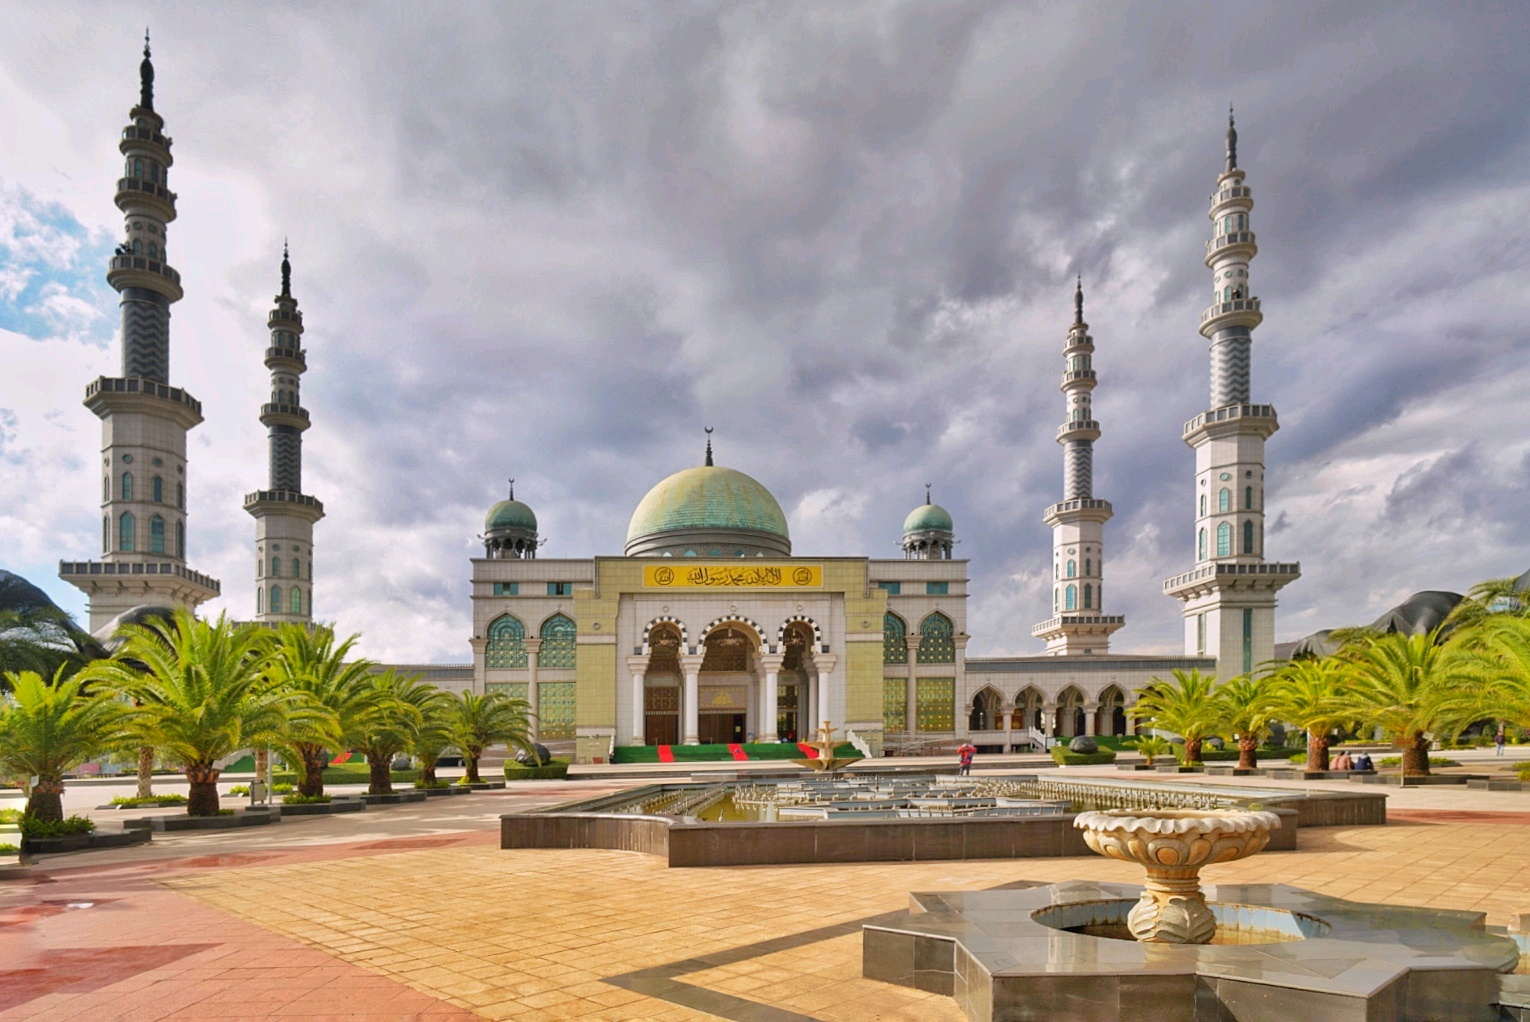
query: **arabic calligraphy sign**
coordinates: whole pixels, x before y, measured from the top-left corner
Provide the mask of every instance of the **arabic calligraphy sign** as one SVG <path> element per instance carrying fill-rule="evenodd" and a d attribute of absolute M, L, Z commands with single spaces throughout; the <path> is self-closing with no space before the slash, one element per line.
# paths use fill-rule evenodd
<path fill-rule="evenodd" d="M 823 585 L 823 569 L 821 565 L 742 564 L 738 565 L 666 565 L 644 565 L 643 574 L 643 588 L 679 589 L 686 588 L 817 588 Z"/>

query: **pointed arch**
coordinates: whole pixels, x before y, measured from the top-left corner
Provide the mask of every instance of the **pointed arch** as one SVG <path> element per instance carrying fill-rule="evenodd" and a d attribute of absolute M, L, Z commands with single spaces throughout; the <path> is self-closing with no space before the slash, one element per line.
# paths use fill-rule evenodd
<path fill-rule="evenodd" d="M 132 472 L 123 472 L 121 479 L 121 500 L 134 500 L 134 478 Z"/>
<path fill-rule="evenodd" d="M 1232 527 L 1230 523 L 1223 521 L 1217 527 L 1217 557 L 1232 556 Z"/>
<path fill-rule="evenodd" d="M 884 614 L 883 629 L 883 654 L 884 664 L 904 664 L 908 663 L 907 634 L 907 627 L 903 619 L 893 612 L 889 611 Z"/>
<path fill-rule="evenodd" d="M 577 626 L 572 619 L 561 613 L 556 613 L 544 621 L 538 630 L 542 642 L 538 657 L 539 668 L 560 669 L 576 667 L 577 643 Z"/>
<path fill-rule="evenodd" d="M 1045 697 L 1039 689 L 1033 685 L 1026 687 L 1016 694 L 1011 723 L 1012 728 L 1016 730 L 1034 729 L 1041 730 L 1045 727 L 1042 719 Z"/>
<path fill-rule="evenodd" d="M 660 615 L 650 620 L 644 627 L 643 633 L 645 649 L 644 654 L 649 653 L 655 631 L 661 626 L 666 625 L 670 626 L 673 631 L 678 632 L 681 646 L 689 646 L 688 630 L 683 621 L 668 615 Z"/>
<path fill-rule="evenodd" d="M 1218 510 L 1220 514 L 1231 511 L 1231 493 L 1230 489 L 1226 487 L 1222 487 L 1219 491 L 1218 496 Z"/>
<path fill-rule="evenodd" d="M 124 552 L 131 552 L 135 551 L 136 525 L 136 520 L 132 512 L 125 511 L 119 517 L 118 550 Z"/>
<path fill-rule="evenodd" d="M 1066 587 L 1064 603 L 1064 610 L 1071 611 L 1077 609 L 1077 598 L 1078 594 L 1076 585 L 1071 584 Z"/>
<path fill-rule="evenodd" d="M 269 605 L 271 614 L 278 614 L 282 612 L 282 588 L 278 585 L 274 585 L 270 587 L 270 598 Z"/>
<path fill-rule="evenodd" d="M 937 610 L 926 616 L 920 623 L 920 642 L 918 647 L 917 662 L 923 664 L 946 664 L 955 662 L 955 630 L 951 619 Z"/>
<path fill-rule="evenodd" d="M 162 516 L 155 514 L 150 517 L 150 553 L 165 553 L 166 536 L 165 521 Z"/>
<path fill-rule="evenodd" d="M 289 613 L 296 615 L 303 613 L 302 589 L 298 586 L 293 586 L 290 591 L 289 606 Z"/>
<path fill-rule="evenodd" d="M 1242 553 L 1246 555 L 1251 555 L 1255 553 L 1255 532 L 1254 523 L 1251 519 L 1244 521 L 1242 528 Z"/>
<path fill-rule="evenodd" d="M 524 642 L 526 634 L 524 624 L 512 614 L 503 614 L 491 622 L 488 631 L 488 642 L 485 655 L 486 668 L 511 669 L 525 669 L 528 665 L 526 648 Z"/>
<path fill-rule="evenodd" d="M 1089 610 L 1094 608 L 1094 588 L 1092 584 L 1086 583 L 1083 588 L 1083 609 Z"/>
<path fill-rule="evenodd" d="M 969 715 L 969 731 L 985 731 L 1003 728 L 1002 713 L 1003 697 L 999 691 L 991 686 L 985 686 L 974 694 Z"/>

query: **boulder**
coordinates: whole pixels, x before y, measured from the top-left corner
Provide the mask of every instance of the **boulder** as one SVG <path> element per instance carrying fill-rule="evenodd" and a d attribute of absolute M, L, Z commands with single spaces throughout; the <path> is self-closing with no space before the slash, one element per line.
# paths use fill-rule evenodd
<path fill-rule="evenodd" d="M 1097 753 L 1100 749 L 1094 737 L 1085 735 L 1075 737 L 1070 741 L 1068 748 L 1070 752 L 1085 755 Z"/>

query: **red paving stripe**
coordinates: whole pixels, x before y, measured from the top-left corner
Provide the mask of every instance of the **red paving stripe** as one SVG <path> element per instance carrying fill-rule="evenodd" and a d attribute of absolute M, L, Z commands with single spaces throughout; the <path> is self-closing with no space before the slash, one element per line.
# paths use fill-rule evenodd
<path fill-rule="evenodd" d="M 47 968 L 0 972 L 0 1010 L 11 1008 L 42 996 L 58 993 L 88 993 L 216 947 L 211 944 L 169 944 L 156 946 L 83 948 L 67 948 L 47 951 Z"/>
<path fill-rule="evenodd" d="M 669 763 L 675 762 L 672 748 L 667 745 L 661 745 L 657 746 L 658 761 Z"/>
<path fill-rule="evenodd" d="M 733 759 L 739 761 L 747 761 L 748 757 L 740 744 L 729 744 L 727 747 Z"/>
<path fill-rule="evenodd" d="M 1413 809 L 1414 810 L 1388 810 L 1387 816 L 1388 820 L 1434 823 L 1485 823 L 1515 825 L 1530 824 L 1530 812 L 1512 812 L 1490 811 Z"/>

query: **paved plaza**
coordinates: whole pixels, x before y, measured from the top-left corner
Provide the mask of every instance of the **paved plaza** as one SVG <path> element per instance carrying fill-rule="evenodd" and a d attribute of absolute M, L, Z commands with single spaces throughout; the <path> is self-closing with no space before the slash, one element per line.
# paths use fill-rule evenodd
<path fill-rule="evenodd" d="M 1024 881 L 1097 880 L 1139 883 L 1138 868 L 1100 858 L 669 869 L 656 857 L 617 851 L 499 850 L 498 814 L 610 791 L 637 781 L 590 780 L 540 785 L 236 832 L 157 835 L 153 845 L 48 858 L 27 879 L 0 883 L 0 1020 L 125 1020 L 241 1018 L 387 1020 L 731 1019 L 750 1022 L 960 1019 L 954 1000 L 860 978 L 861 924 L 906 907 L 909 891 L 987 889 Z M 1298 851 L 1269 853 L 1205 871 L 1208 882 L 1279 882 L 1358 901 L 1482 910 L 1490 923 L 1507 924 L 1530 905 L 1530 794 L 1434 788 L 1390 790 L 1392 822 L 1385 827 L 1304 829 Z M 1322 790 L 1342 782 L 1291 785 Z"/>

